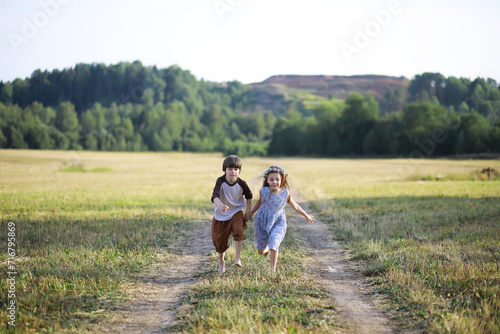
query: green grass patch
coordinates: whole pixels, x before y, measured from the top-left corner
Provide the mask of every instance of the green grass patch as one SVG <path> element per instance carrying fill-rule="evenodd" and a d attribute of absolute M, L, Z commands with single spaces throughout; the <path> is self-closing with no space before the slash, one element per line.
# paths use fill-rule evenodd
<path fill-rule="evenodd" d="M 16 333 L 46 330 L 78 329 L 84 327 L 86 322 L 98 321 L 106 314 L 98 311 L 109 311 L 119 302 L 128 298 L 125 288 L 126 282 L 131 282 L 142 276 L 152 264 L 172 257 L 164 250 L 181 235 L 181 230 L 192 225 L 177 218 L 155 217 L 121 217 L 120 219 L 102 220 L 62 220 L 57 219 L 39 222 L 26 220 L 16 223 L 18 255 L 13 261 L 16 265 L 16 300 L 17 306 Z M 5 296 L 9 288 L 7 280 L 3 280 L 0 286 Z M 1 234 L 6 235 L 7 231 L 3 227 L 7 225 L 3 220 Z M 6 308 L 2 307 L 0 315 L 6 318 Z M 2 330 L 14 329 L 3 323 Z"/>
<path fill-rule="evenodd" d="M 429 174 L 425 175 L 417 174 L 409 176 L 406 179 L 409 181 L 500 181 L 500 174 L 496 170 L 492 172 L 488 173 L 481 170 L 476 170 L 478 171 L 473 171 L 466 174 L 453 174 L 455 173 L 433 175 Z"/>
<path fill-rule="evenodd" d="M 344 240 L 351 253 L 352 259 L 362 261 L 364 265 L 362 272 L 367 276 L 372 276 L 378 291 L 389 295 L 403 325 L 408 328 L 422 327 L 431 332 L 494 333 L 500 331 L 500 270 L 499 266 L 500 258 L 500 197 L 489 197 L 469 198 L 463 194 L 460 196 L 416 197 L 338 198 L 334 201 L 316 202 L 314 206 L 324 208 L 320 217 L 329 223 L 337 238 Z"/>
<path fill-rule="evenodd" d="M 84 168 L 86 167 L 81 164 L 75 164 L 60 169 L 60 172 L 85 172 L 98 173 L 107 172 L 111 172 L 115 171 L 111 168 L 105 167 L 98 167 L 90 169 Z"/>
<path fill-rule="evenodd" d="M 68 165 L 68 151 L 0 151 L 0 176 L 2 180 L 0 187 L 0 238 L 6 242 L 8 221 L 15 223 L 16 255 L 14 259 L 16 275 L 16 327 L 9 326 L 5 320 L 0 323 L 0 332 L 28 333 L 46 331 L 81 331 L 86 329 L 88 323 L 99 322 L 121 302 L 128 299 L 127 284 L 140 280 L 155 263 L 167 260 L 173 256 L 168 250 L 180 239 L 184 240 L 192 227 L 209 217 L 209 196 L 202 191 L 211 186 L 213 181 L 198 169 L 198 164 L 218 164 L 212 168 L 217 172 L 220 158 L 201 154 L 195 164 L 190 162 L 188 156 L 96 153 L 86 152 L 70 154 L 69 158 L 81 160 L 86 169 L 74 168 L 84 173 L 62 173 L 61 169 Z M 6 301 L 10 286 L 7 280 L 0 282 L 0 292 L 4 298 L 0 299 L 0 318 L 7 319 Z M 85 173 L 101 170 L 101 162 L 112 167 L 113 173 Z M 174 182 L 180 170 L 191 175 L 192 179 Z M 7 259 L 7 246 L 0 250 L 1 259 Z M 185 186 L 194 180 L 194 185 Z"/>
<path fill-rule="evenodd" d="M 498 263 L 500 259 L 500 183 L 482 171 L 489 165 L 491 176 L 500 169 L 500 160 L 394 159 L 379 160 L 361 159 L 357 160 L 341 159 L 307 160 L 290 162 L 289 174 L 296 177 L 293 184 L 301 186 L 302 193 L 319 213 L 320 219 L 328 223 L 336 238 L 344 241 L 353 259 L 362 263 L 362 272 L 372 279 L 377 288 L 375 292 L 384 293 L 392 300 L 391 310 L 397 317 L 403 329 L 418 330 L 435 333 L 500 333 L 500 309 L 499 302 L 500 272 Z"/>
<path fill-rule="evenodd" d="M 222 156 L 218 154 L 68 152 L 62 151 L 0 150 L 0 239 L 7 245 L 7 221 L 16 224 L 16 293 L 17 310 L 16 333 L 79 331 L 86 329 L 89 322 L 98 322 L 107 317 L 117 304 L 128 298 L 127 284 L 136 282 L 154 263 L 168 259 L 170 246 L 189 237 L 190 228 L 201 221 L 210 221 L 213 209 L 209 199 L 216 178 L 221 175 Z M 270 164 L 279 164 L 288 170 L 293 191 L 298 190 L 330 227 L 336 238 L 345 241 L 353 259 L 363 264 L 362 272 L 371 278 L 378 292 L 390 297 L 392 312 L 398 316 L 402 327 L 440 333 L 500 333 L 500 272 L 498 263 L 500 259 L 500 183 L 479 173 L 486 165 L 500 171 L 500 160 L 326 159 L 246 158 L 241 175 L 257 193 L 262 181 L 259 176 Z M 179 329 L 186 332 L 265 332 L 328 333 L 339 327 L 334 308 L 323 290 L 319 289 L 308 271 L 309 265 L 292 233 L 288 233 L 280 253 L 277 273 L 269 272 L 269 259 L 256 254 L 250 225 L 243 251 L 244 269 L 231 267 L 232 253 L 227 254 L 228 273 L 217 275 L 217 255 L 212 255 L 212 268 L 202 275 L 202 281 L 185 302 Z M 5 297 L 0 302 L 0 318 L 7 319 Z M 1 295 L 7 296 L 8 284 L 5 279 L 0 283 Z M 0 332 L 14 331 L 3 320 L 0 324 Z M 7 259 L 7 248 L 2 248 L 0 254 L 3 259 Z M 79 165 L 72 173 L 62 170 Z"/>
<path fill-rule="evenodd" d="M 346 241 L 354 259 L 365 260 L 364 274 L 383 278 L 380 290 L 390 294 L 398 309 L 402 312 L 401 317 L 412 326 L 424 325 L 432 332 L 498 332 L 500 305 L 496 296 L 500 296 L 500 228 L 497 221 L 500 216 L 500 198 L 465 198 L 461 197 L 413 198 L 389 198 L 337 199 L 324 218 L 330 217 L 333 231 Z"/>
<path fill-rule="evenodd" d="M 331 300 L 327 295 L 314 281 L 308 268 L 310 259 L 306 257 L 294 237 L 293 231 L 289 229 L 284 242 L 280 248 L 278 263 L 276 272 L 270 271 L 269 258 L 258 254 L 253 244 L 253 227 L 244 232 L 248 239 L 244 243 L 242 254 L 243 268 L 231 266 L 234 261 L 234 248 L 230 247 L 226 255 L 226 265 L 229 269 L 222 275 L 215 270 L 218 266 L 218 254 L 213 252 L 211 265 L 213 269 L 202 275 L 202 282 L 195 286 L 193 292 L 185 302 L 184 310 L 181 315 L 183 320 L 178 329 L 184 332 L 201 333 L 243 332 L 248 333 L 330 333 L 341 327 Z"/>

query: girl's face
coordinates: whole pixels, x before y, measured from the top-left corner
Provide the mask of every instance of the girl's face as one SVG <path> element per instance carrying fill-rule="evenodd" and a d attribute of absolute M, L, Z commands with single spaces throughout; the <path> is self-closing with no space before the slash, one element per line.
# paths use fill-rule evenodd
<path fill-rule="evenodd" d="M 280 173 L 270 173 L 267 177 L 267 182 L 271 191 L 274 192 L 279 190 L 281 186 L 281 180 L 282 178 Z"/>

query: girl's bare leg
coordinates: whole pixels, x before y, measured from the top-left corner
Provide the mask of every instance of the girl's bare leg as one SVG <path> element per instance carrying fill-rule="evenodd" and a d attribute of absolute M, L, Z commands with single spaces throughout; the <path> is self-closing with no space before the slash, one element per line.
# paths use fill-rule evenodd
<path fill-rule="evenodd" d="M 220 273 L 224 273 L 225 271 L 225 264 L 224 257 L 225 253 L 223 252 L 224 253 L 219 253 L 219 268 L 218 272 Z"/>
<path fill-rule="evenodd" d="M 270 252 L 270 260 L 271 268 L 273 272 L 276 270 L 276 266 L 278 258 L 278 251 L 271 249 Z"/>
<path fill-rule="evenodd" d="M 235 265 L 242 267 L 241 261 L 240 258 L 242 247 L 243 240 L 240 241 L 235 241 Z"/>

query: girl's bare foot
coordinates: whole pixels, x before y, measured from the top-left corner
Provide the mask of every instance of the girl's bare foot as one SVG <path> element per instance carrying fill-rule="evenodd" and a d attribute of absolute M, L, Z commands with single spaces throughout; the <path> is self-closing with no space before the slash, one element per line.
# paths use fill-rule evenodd
<path fill-rule="evenodd" d="M 265 256 L 268 256 L 269 252 L 269 250 L 267 246 L 266 248 L 263 252 L 262 254 Z"/>
<path fill-rule="evenodd" d="M 239 262 L 236 262 L 233 264 L 239 267 L 242 267 L 241 261 L 237 261 Z"/>
<path fill-rule="evenodd" d="M 260 249 L 258 249 L 258 254 L 266 256 L 269 254 L 269 249 L 266 245 L 266 248 L 262 250 Z"/>
<path fill-rule="evenodd" d="M 270 262 L 271 268 L 274 273 L 276 271 L 276 267 L 278 256 L 278 251 L 272 250 L 271 249 Z"/>

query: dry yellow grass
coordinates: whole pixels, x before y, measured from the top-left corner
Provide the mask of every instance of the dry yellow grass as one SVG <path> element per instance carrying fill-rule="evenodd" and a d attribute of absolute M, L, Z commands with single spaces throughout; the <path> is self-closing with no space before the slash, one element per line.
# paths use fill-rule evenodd
<path fill-rule="evenodd" d="M 334 159 L 314 160 L 305 159 L 301 161 L 282 161 L 290 164 L 289 170 L 292 175 L 296 175 L 294 184 L 300 188 L 302 193 L 320 213 L 322 219 L 329 222 L 337 237 L 345 241 L 354 259 L 365 261 L 365 275 L 372 276 L 379 292 L 389 295 L 392 300 L 392 309 L 396 310 L 402 326 L 423 328 L 430 332 L 449 333 L 499 333 L 500 290 L 500 182 L 476 177 L 478 172 L 489 166 L 500 170 L 500 161 L 416 160 L 412 161 L 396 159 L 388 160 L 338 160 Z M 439 181 L 443 175 L 453 175 L 452 180 Z M 423 179 L 435 181 L 423 181 L 420 175 L 430 176 Z"/>
<path fill-rule="evenodd" d="M 184 238 L 192 221 L 211 219 L 213 207 L 209 200 L 215 179 L 222 174 L 221 166 L 223 158 L 220 154 L 162 153 L 126 153 L 0 150 L 0 214 L 2 223 L 1 238 L 6 238 L 5 222 L 15 221 L 19 264 L 17 282 L 24 292 L 19 295 L 18 331 L 31 332 L 47 329 L 58 331 L 69 328 L 77 329 L 88 321 L 99 321 L 96 311 L 108 308 L 126 296 L 122 283 L 130 273 L 137 273 L 154 263 L 175 238 Z M 500 161 L 480 161 L 377 159 L 244 158 L 242 176 L 257 194 L 262 182 L 260 175 L 270 164 L 279 164 L 288 170 L 293 191 L 300 192 L 350 250 L 354 258 L 364 261 L 366 275 L 373 275 L 379 292 L 389 295 L 404 327 L 422 326 L 434 332 L 498 332 L 500 283 L 498 264 L 500 257 L 499 230 L 500 182 L 475 179 L 470 176 L 488 165 L 500 171 Z M 449 181 L 422 181 L 442 179 L 442 175 L 454 175 Z M 9 289 L 4 280 L 1 284 L 2 295 Z M 294 276 L 302 269 L 293 266 Z M 4 320 L 6 315 L 3 307 L 0 316 Z M 6 249 L 1 249 L 2 256 L 6 257 Z M 290 262 L 297 255 L 290 254 Z"/>

